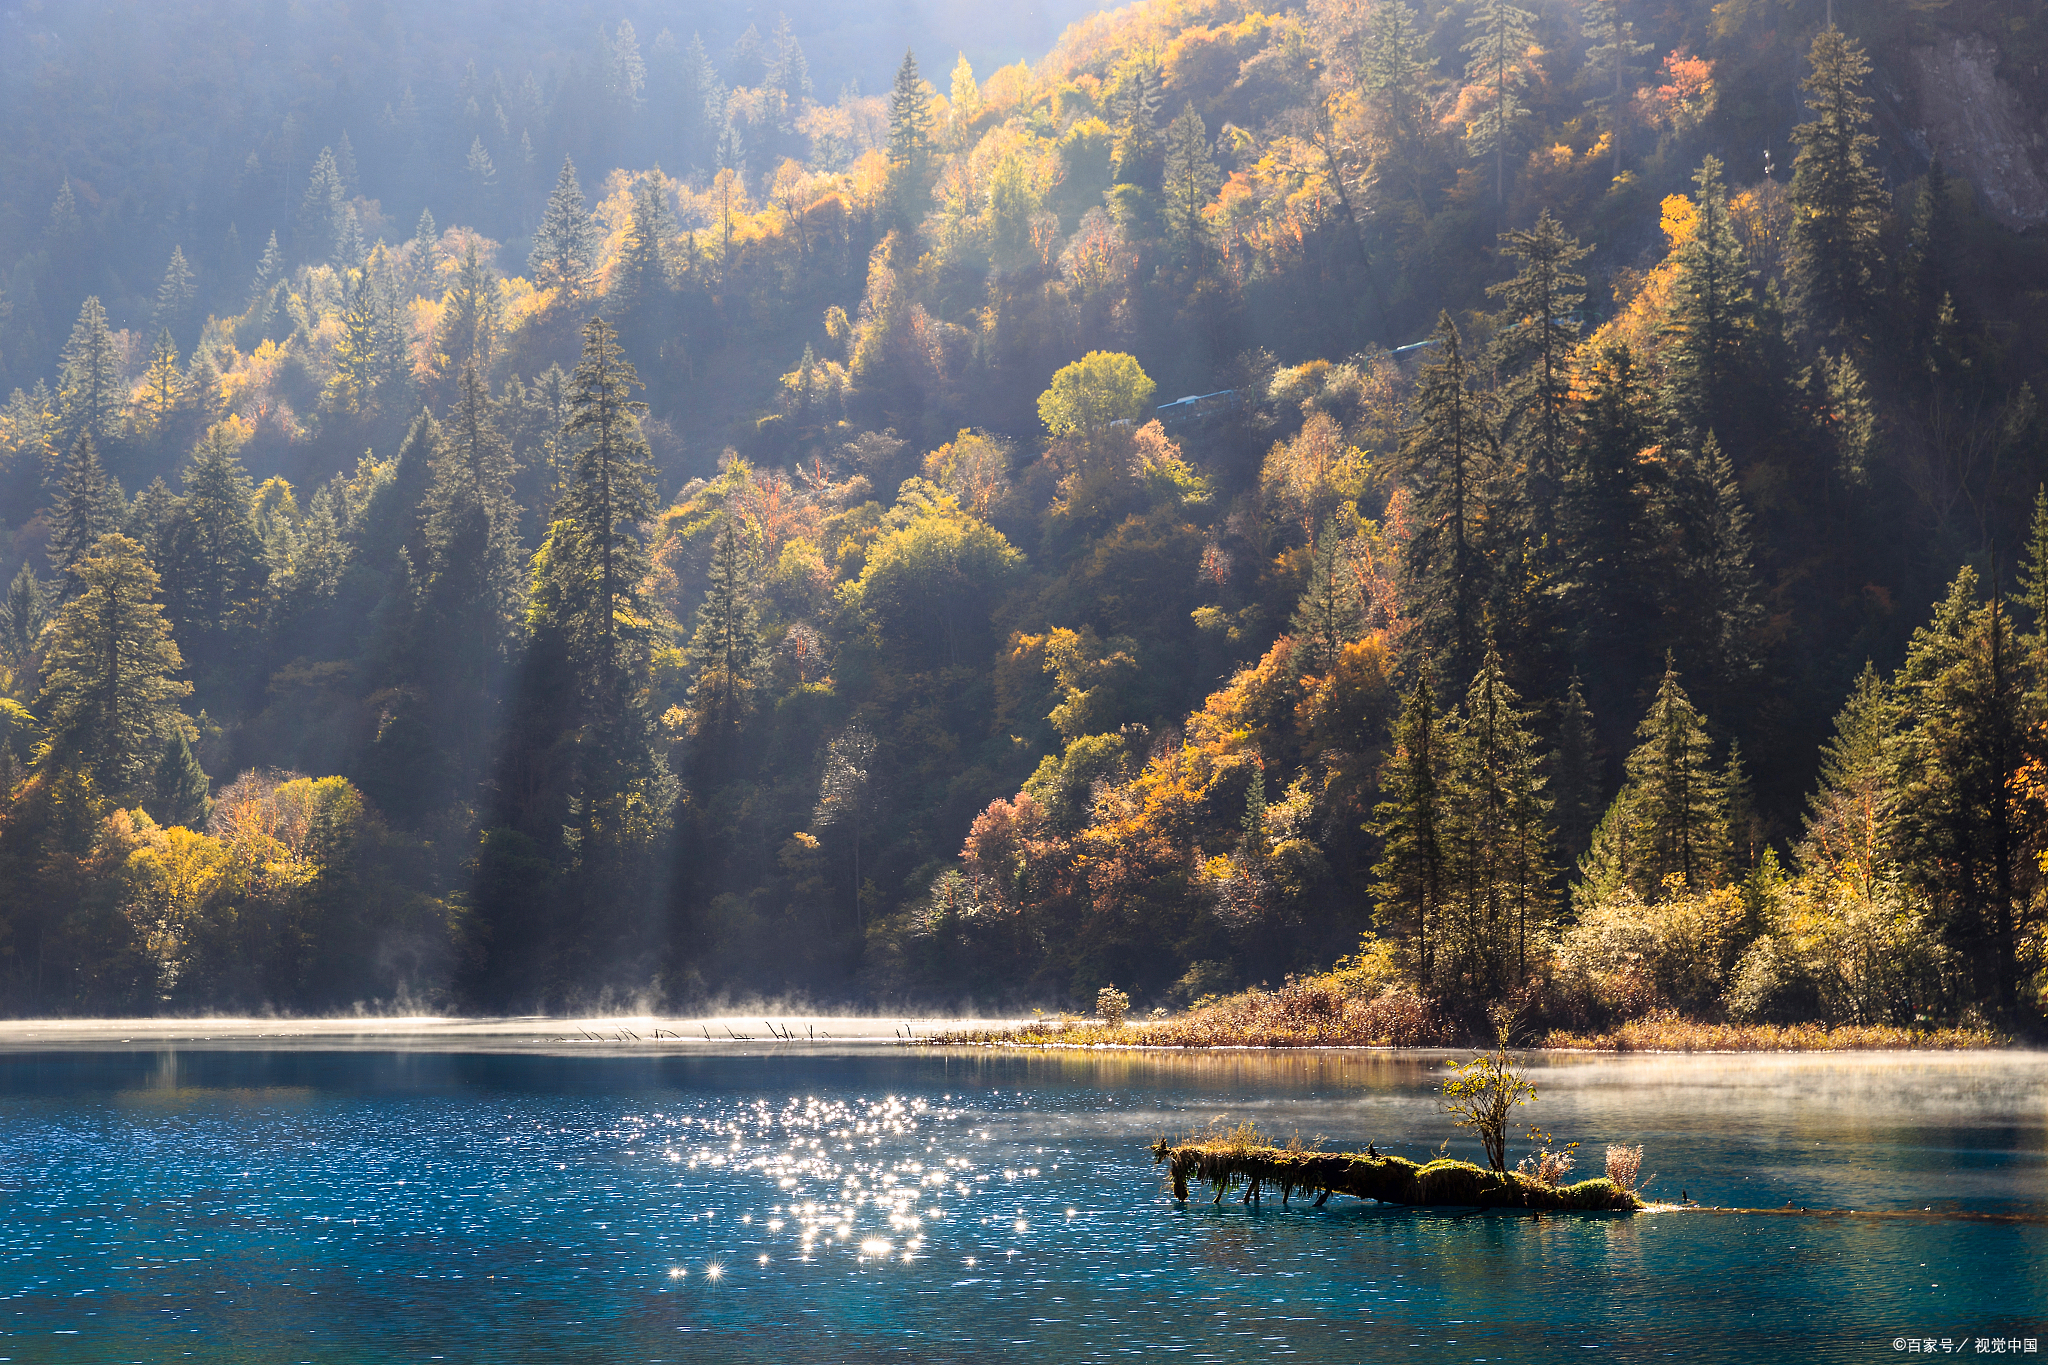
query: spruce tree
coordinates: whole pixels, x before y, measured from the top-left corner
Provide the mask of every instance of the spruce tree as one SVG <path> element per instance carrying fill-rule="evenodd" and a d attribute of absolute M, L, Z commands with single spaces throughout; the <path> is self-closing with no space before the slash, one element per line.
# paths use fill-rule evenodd
<path fill-rule="evenodd" d="M 1571 268 L 1592 251 L 1568 235 L 1545 208 L 1532 229 L 1510 231 L 1499 236 L 1505 253 L 1521 262 L 1516 277 L 1488 287 L 1488 294 L 1502 302 L 1506 323 L 1495 342 L 1497 364 L 1509 375 L 1505 441 L 1523 465 L 1527 500 L 1533 515 L 1532 535 L 1540 541 L 1555 533 L 1555 507 L 1570 449 L 1571 365 L 1580 330 L 1576 314 L 1584 299 L 1585 279 Z"/>
<path fill-rule="evenodd" d="M 323 148 L 310 171 L 299 211 L 296 235 L 297 256 L 308 264 L 323 264 L 332 261 L 347 197 L 331 148 Z"/>
<path fill-rule="evenodd" d="M 493 422 L 491 401 L 473 367 L 462 372 L 456 404 L 436 434 L 430 482 L 423 505 L 423 578 L 417 619 L 416 670 L 435 721 L 432 729 L 445 740 L 464 793 L 475 783 L 488 752 L 504 668 L 510 660 L 524 603 L 518 536 L 519 511 L 510 492 L 514 466 L 511 450 Z"/>
<path fill-rule="evenodd" d="M 1626 103 L 1628 77 L 1644 70 L 1639 60 L 1652 50 L 1653 44 L 1637 41 L 1634 23 L 1621 16 L 1622 0 L 1589 0 L 1582 10 L 1581 26 L 1589 41 L 1582 78 L 1587 86 L 1601 91 L 1585 101 L 1586 107 L 1597 109 L 1602 133 L 1610 139 L 1610 163 L 1618 172 L 1620 151 L 1620 118 Z"/>
<path fill-rule="evenodd" d="M 1541 758 L 1529 716 L 1507 681 L 1500 654 L 1490 646 L 1459 714 L 1448 729 L 1443 828 L 1445 907 L 1441 954 L 1466 979 L 1495 997 L 1526 979 L 1528 934 L 1547 924 L 1552 901 L 1553 845 Z"/>
<path fill-rule="evenodd" d="M 1868 662 L 1835 720 L 1833 734 L 1823 747 L 1818 787 L 1809 799 L 1804 836 L 1799 852 L 1801 865 L 1849 883 L 1865 898 L 1873 896 L 1880 881 L 1888 878 L 1893 865 L 1887 834 L 1894 804 L 1892 738 L 1897 728 L 1898 712 L 1890 687 Z"/>
<path fill-rule="evenodd" d="M 622 320 L 629 316 L 636 322 L 651 320 L 651 310 L 658 309 L 668 293 L 667 264 L 667 240 L 671 232 L 672 220 L 661 177 L 657 174 L 644 177 L 633 192 L 629 222 L 606 302 Z"/>
<path fill-rule="evenodd" d="M 39 685 L 34 674 L 34 665 L 43 632 L 57 606 L 58 593 L 40 581 L 29 563 L 24 562 L 0 599 L 0 656 L 6 660 L 7 695 L 24 698 L 33 696 Z"/>
<path fill-rule="evenodd" d="M 1626 888 L 1646 902 L 1657 902 L 1673 884 L 1682 895 L 1725 884 L 1730 864 L 1726 771 L 1713 763 L 1713 745 L 1703 720 L 1680 685 L 1675 667 L 1670 661 L 1648 713 L 1637 729 L 1638 744 L 1626 760 L 1627 781 L 1601 821 L 1583 866 L 1588 888 L 1598 899 Z"/>
<path fill-rule="evenodd" d="M 1363 607 L 1358 574 L 1334 526 L 1326 525 L 1315 538 L 1306 588 L 1296 608 L 1289 629 L 1306 653 L 1306 669 L 1314 674 L 1328 671 L 1345 643 L 1357 637 Z"/>
<path fill-rule="evenodd" d="M 168 736 L 183 729 L 176 703 L 191 691 L 190 684 L 174 679 L 184 662 L 154 599 L 158 583 L 135 541 L 110 533 L 97 542 L 76 568 L 81 589 L 53 625 L 40 709 L 49 727 L 42 758 L 46 765 L 84 770 L 101 796 L 125 805 L 143 793 Z"/>
<path fill-rule="evenodd" d="M 1812 72 L 1802 83 L 1813 119 L 1794 128 L 1791 139 L 1799 146 L 1789 193 L 1793 212 L 1790 243 L 1793 301 L 1808 328 L 1816 334 L 1857 333 L 1869 322 L 1880 258 L 1880 232 L 1887 198 L 1881 175 L 1867 160 L 1878 141 L 1868 130 L 1873 100 L 1862 93 L 1862 82 L 1871 69 L 1861 49 L 1832 24 L 1817 35 L 1810 53 Z"/>
<path fill-rule="evenodd" d="M 211 813 L 210 780 L 199 764 L 182 729 L 176 729 L 168 737 L 152 776 L 151 795 L 144 808 L 161 824 L 203 831 Z"/>
<path fill-rule="evenodd" d="M 161 576 L 165 565 L 168 538 L 176 516 L 178 502 L 160 475 L 134 496 L 121 529 L 123 533 L 143 546 L 146 558 Z"/>
<path fill-rule="evenodd" d="M 1558 743 L 1552 754 L 1550 788 L 1559 851 L 1568 863 L 1577 861 L 1590 845 L 1593 830 L 1600 813 L 1603 783 L 1593 716 L 1579 674 L 1575 671 L 1570 680 L 1558 722 Z"/>
<path fill-rule="evenodd" d="M 119 530 L 127 508 L 119 483 L 106 473 L 90 434 L 81 433 L 72 444 L 60 477 L 56 499 L 49 516 L 50 530 L 47 551 L 50 563 L 71 593 L 79 589 L 78 567 L 105 535 Z"/>
<path fill-rule="evenodd" d="M 1755 332 L 1754 301 L 1742 252 L 1731 226 L 1719 160 L 1708 155 L 1694 179 L 1697 190 L 1695 226 L 1674 253 L 1678 267 L 1664 324 L 1667 414 L 1679 429 L 1698 434 L 1725 426 L 1724 418 L 1732 415 L 1734 389 L 1749 367 Z"/>
<path fill-rule="evenodd" d="M 1477 671 L 1479 611 L 1484 598 L 1484 567 L 1476 533 L 1482 510 L 1482 495 L 1493 460 L 1493 435 L 1472 384 L 1459 333 L 1448 312 L 1443 312 L 1431 337 L 1438 358 L 1424 368 L 1410 406 L 1411 422 L 1404 434 L 1395 464 L 1413 496 L 1413 533 L 1404 549 L 1403 570 L 1411 603 L 1427 638 L 1443 647 L 1450 669 Z"/>
<path fill-rule="evenodd" d="M 479 256 L 473 237 L 466 245 L 460 267 L 445 297 L 445 305 L 436 345 L 447 360 L 449 373 L 458 376 L 472 366 L 487 375 L 495 359 L 502 312 L 498 282 Z"/>
<path fill-rule="evenodd" d="M 1563 539 L 1572 556 L 1566 587 L 1567 602 L 1576 617 L 1595 681 L 1640 678 L 1656 655 L 1643 655 L 1644 622 L 1655 617 L 1656 603 L 1647 563 L 1649 546 L 1658 538 L 1651 517 L 1652 470 L 1643 455 L 1654 443 L 1648 399 L 1626 344 L 1610 341 L 1584 363 L 1587 392 L 1577 406 L 1576 453 L 1565 490 Z M 1618 698 L 1620 691 L 1602 691 L 1602 697 Z"/>
<path fill-rule="evenodd" d="M 554 190 L 550 194 L 540 225 L 535 229 L 529 264 L 541 288 L 560 288 L 572 294 L 586 282 L 595 263 L 597 228 L 588 210 L 571 159 L 565 156 Z"/>
<path fill-rule="evenodd" d="M 1201 248 L 1208 231 L 1202 214 L 1222 180 L 1210 152 L 1206 128 L 1191 99 L 1167 130 L 1165 165 L 1162 189 L 1162 209 L 1170 237 L 1197 264 L 1203 256 Z"/>
<path fill-rule="evenodd" d="M 697 612 L 688 656 L 695 675 L 691 691 L 696 733 L 700 742 L 716 750 L 721 740 L 736 734 L 751 709 L 762 662 L 762 649 L 750 553 L 740 538 L 735 518 L 728 512 L 717 539 L 709 568 L 706 594 Z"/>
<path fill-rule="evenodd" d="M 107 446 L 121 431 L 120 415 L 127 397 L 121 378 L 119 358 L 105 312 L 96 295 L 86 298 L 60 358 L 58 400 L 63 438 L 68 443 L 87 433 L 99 447 Z"/>
<path fill-rule="evenodd" d="M 161 439 L 182 403 L 186 385 L 175 343 L 167 327 L 158 332 L 141 386 L 140 405 L 146 426 L 152 438 Z"/>
<path fill-rule="evenodd" d="M 1466 80 L 1488 89 L 1478 115 L 1467 125 L 1466 142 L 1471 155 L 1479 158 L 1490 152 L 1496 161 L 1496 202 L 1504 204 L 1504 157 L 1515 124 L 1530 112 L 1521 102 L 1521 90 L 1526 78 L 1522 65 L 1533 42 L 1534 14 L 1504 0 L 1476 0 L 1466 28 L 1475 35 L 1460 50 L 1471 55 L 1466 68 Z"/>
<path fill-rule="evenodd" d="M 1681 579 L 1666 605 L 1675 620 L 1683 622 L 1681 650 L 1703 666 L 1708 703 L 1718 712 L 1738 703 L 1758 675 L 1762 663 L 1758 648 L 1765 620 L 1755 576 L 1749 519 L 1732 466 L 1711 432 L 1697 456 L 1682 461 L 1672 484 L 1674 521 L 1682 544 Z"/>
<path fill-rule="evenodd" d="M 887 150 L 890 161 L 898 167 L 908 168 L 914 178 L 921 175 L 929 158 L 934 119 L 914 53 L 907 50 L 892 87 L 889 109 L 890 120 Z"/>
<path fill-rule="evenodd" d="M 184 490 L 172 528 L 165 591 L 179 634 L 197 665 L 224 662 L 245 631 L 257 623 L 266 576 L 262 564 L 263 546 L 251 518 L 252 484 L 224 433 L 217 427 L 199 444 L 183 475 Z"/>
<path fill-rule="evenodd" d="M 194 277 L 179 246 L 175 246 L 156 296 L 153 309 L 153 319 L 160 330 L 170 330 L 186 323 L 195 295 Z"/>
<path fill-rule="evenodd" d="M 1381 783 L 1386 798 L 1376 806 L 1369 830 L 1379 838 L 1382 853 L 1373 870 L 1374 920 L 1382 931 L 1400 936 L 1409 971 L 1424 991 L 1434 988 L 1443 907 L 1445 860 L 1441 783 L 1443 725 L 1437 713 L 1428 670 L 1422 669 L 1394 726 L 1392 750 Z"/>
<path fill-rule="evenodd" d="M 2017 647 L 2009 611 L 1999 598 L 1980 603 L 1976 574 L 1965 566 L 1929 625 L 1916 631 L 1894 685 L 1902 726 L 1894 743 L 1896 796 L 1886 833 L 1907 884 L 1922 900 L 1943 938 L 1967 966 L 1974 998 L 1987 1003 L 1998 1022 L 2015 1020 L 2020 998 L 2020 944 L 2041 922 L 2041 835 L 2022 804 L 2020 775 L 2028 741 L 2043 721 L 2039 676 L 2026 652 Z"/>

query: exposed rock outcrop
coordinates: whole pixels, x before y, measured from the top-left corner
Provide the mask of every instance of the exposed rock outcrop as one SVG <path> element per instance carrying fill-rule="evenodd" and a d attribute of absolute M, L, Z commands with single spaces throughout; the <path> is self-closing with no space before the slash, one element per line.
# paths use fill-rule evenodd
<path fill-rule="evenodd" d="M 1928 154 L 1939 156 L 1947 169 L 1971 180 L 1984 211 L 2009 226 L 2023 228 L 2048 223 L 2048 157 L 2048 122 L 2027 107 L 2017 92 L 1997 75 L 1999 51 L 1986 36 L 1972 34 L 1914 50 L 1911 55 L 1918 98 L 1919 132 Z"/>

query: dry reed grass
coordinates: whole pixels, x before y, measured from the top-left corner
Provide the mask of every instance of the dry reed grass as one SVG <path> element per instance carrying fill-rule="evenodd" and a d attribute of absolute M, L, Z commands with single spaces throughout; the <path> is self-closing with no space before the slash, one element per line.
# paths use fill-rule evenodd
<path fill-rule="evenodd" d="M 1685 1019 L 1670 1011 L 1659 1011 L 1597 1033 L 1552 1030 L 1539 1045 L 1546 1048 L 1628 1052 L 1746 1052 L 1884 1050 L 1962 1050 L 2008 1046 L 2011 1040 L 1987 1028 L 1912 1029 L 1894 1026 L 1799 1024 L 1724 1024 Z"/>
<path fill-rule="evenodd" d="M 1369 997 L 1350 993 L 1327 978 L 1292 979 L 1278 991 L 1252 990 L 1206 1002 L 1180 1016 L 1160 1021 L 1110 1023 L 1105 1020 L 1043 1019 L 1014 1029 L 963 1031 L 935 1036 L 936 1043 L 991 1043 L 1021 1046 L 1136 1046 L 1170 1048 L 1248 1047 L 1280 1048 L 1350 1046 L 1440 1046 L 1453 1042 L 1453 1029 L 1420 995 L 1391 988 Z"/>

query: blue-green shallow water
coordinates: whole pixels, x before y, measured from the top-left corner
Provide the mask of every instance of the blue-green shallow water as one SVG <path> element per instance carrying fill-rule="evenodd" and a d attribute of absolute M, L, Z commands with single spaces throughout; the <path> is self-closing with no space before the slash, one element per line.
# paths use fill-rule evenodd
<path fill-rule="evenodd" d="M 1947 1220 L 1887 1221 L 1715 1215 L 1545 1216 L 1411 1212 L 1336 1200 L 1323 1210 L 1175 1204 L 1162 1190 L 1145 1143 L 1225 1113 L 1348 1148 L 1370 1140 L 1418 1156 L 1451 1133 L 1429 1103 L 1431 1059 L 1354 1053 L 1182 1056 L 888 1052 L 643 1057 L 206 1050 L 171 1053 L 75 1051 L 0 1057 L 0 1361 L 688 1361 L 1531 1360 L 1867 1360 L 1895 1357 L 1894 1338 L 2048 1337 L 2048 1225 Z M 1595 1153 L 1614 1139 L 1645 1143 L 1655 1193 L 1727 1204 L 2048 1214 L 2048 1058 L 2005 1057 L 1566 1059 L 1542 1063 L 1536 1119 Z"/>

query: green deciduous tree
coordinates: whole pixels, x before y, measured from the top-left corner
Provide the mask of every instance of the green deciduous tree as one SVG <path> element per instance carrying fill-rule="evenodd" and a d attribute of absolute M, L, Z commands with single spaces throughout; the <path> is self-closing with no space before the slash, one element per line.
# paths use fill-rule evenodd
<path fill-rule="evenodd" d="M 1062 368 L 1054 376 L 1051 386 L 1039 397 L 1037 407 L 1040 418 L 1056 438 L 1075 438 L 1093 444 L 1112 423 L 1141 421 L 1146 414 L 1157 387 L 1132 355 L 1095 351 Z"/>

